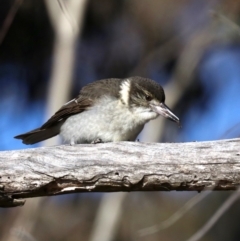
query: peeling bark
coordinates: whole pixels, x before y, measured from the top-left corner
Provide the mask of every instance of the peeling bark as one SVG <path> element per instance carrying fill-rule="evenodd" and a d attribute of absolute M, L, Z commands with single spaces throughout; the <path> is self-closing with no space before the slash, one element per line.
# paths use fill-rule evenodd
<path fill-rule="evenodd" d="M 0 206 L 4 207 L 9 206 L 16 206 L 25 204 L 23 198 L 45 196 L 81 192 L 105 192 L 128 191 L 155 191 L 186 190 L 191 191 L 214 190 L 235 190 L 240 182 L 240 139 L 231 139 L 227 140 L 205 142 L 179 143 L 150 143 L 130 142 L 108 143 L 92 145 L 76 145 L 74 146 L 64 145 L 21 150 L 0 152 Z"/>

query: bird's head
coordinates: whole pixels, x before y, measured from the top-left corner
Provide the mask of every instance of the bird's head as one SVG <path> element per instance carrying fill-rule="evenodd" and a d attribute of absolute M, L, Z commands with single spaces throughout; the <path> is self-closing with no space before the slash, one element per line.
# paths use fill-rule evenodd
<path fill-rule="evenodd" d="M 143 117 L 150 120 L 155 118 L 160 115 L 173 121 L 180 125 L 180 121 L 178 117 L 169 109 L 165 103 L 165 94 L 163 88 L 159 84 L 154 81 L 150 79 L 139 77 L 132 77 L 127 79 L 123 80 L 120 91 L 120 96 L 122 103 L 127 105 L 131 108 L 140 113 L 141 112 Z"/>

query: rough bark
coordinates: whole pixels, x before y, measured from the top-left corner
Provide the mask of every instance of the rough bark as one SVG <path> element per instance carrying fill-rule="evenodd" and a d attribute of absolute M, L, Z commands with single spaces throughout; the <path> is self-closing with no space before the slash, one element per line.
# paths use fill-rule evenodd
<path fill-rule="evenodd" d="M 21 150 L 0 152 L 0 206 L 16 206 L 25 204 L 22 198 L 43 196 L 63 194 L 77 192 L 105 192 L 128 191 L 155 191 L 186 190 L 190 191 L 215 190 L 232 190 L 236 189 L 240 182 L 240 139 L 227 140 L 204 142 L 180 143 L 150 143 L 128 142 L 110 143 L 91 145 L 78 145 L 74 146 L 64 145 Z"/>

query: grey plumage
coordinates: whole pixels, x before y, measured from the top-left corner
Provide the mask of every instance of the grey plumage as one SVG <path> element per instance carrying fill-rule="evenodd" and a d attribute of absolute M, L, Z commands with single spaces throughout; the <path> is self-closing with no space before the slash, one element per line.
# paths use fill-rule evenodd
<path fill-rule="evenodd" d="M 64 105 L 44 124 L 39 128 L 21 135 L 16 136 L 17 139 L 22 139 L 24 144 L 33 144 L 44 140 L 54 136 L 60 134 L 65 143 L 69 143 L 73 144 L 80 143 L 90 143 L 100 138 L 103 142 L 118 141 L 133 141 L 141 131 L 145 123 L 152 119 L 156 118 L 160 114 L 179 123 L 179 119 L 164 105 L 165 95 L 161 86 L 152 80 L 140 77 L 133 77 L 125 79 L 107 79 L 94 82 L 82 88 L 77 98 L 70 101 Z M 159 113 L 164 109 L 165 113 Z"/>

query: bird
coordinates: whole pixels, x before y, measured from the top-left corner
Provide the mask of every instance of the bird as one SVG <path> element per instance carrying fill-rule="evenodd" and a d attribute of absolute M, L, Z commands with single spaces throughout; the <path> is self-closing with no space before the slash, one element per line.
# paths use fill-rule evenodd
<path fill-rule="evenodd" d="M 83 87 L 80 91 L 78 96 L 65 104 L 45 123 L 40 127 L 23 134 L 15 136 L 16 139 L 21 139 L 24 144 L 34 144 L 46 140 L 59 134 L 65 144 L 75 145 L 76 144 L 86 144 L 125 141 L 135 141 L 137 137 L 147 122 L 156 118 L 160 115 L 177 123 L 180 127 L 180 119 L 169 109 L 165 103 L 165 94 L 161 85 L 151 79 L 137 76 L 126 78 L 121 79 L 117 78 L 104 79 L 93 82 Z"/>

